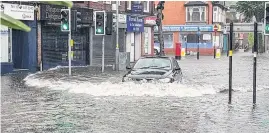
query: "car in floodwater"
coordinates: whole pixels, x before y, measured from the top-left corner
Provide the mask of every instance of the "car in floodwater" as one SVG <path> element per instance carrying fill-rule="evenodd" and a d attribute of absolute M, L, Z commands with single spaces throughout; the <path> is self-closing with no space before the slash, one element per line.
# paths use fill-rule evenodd
<path fill-rule="evenodd" d="M 128 66 L 125 68 L 129 71 L 124 75 L 122 79 L 122 82 L 135 81 L 142 81 L 151 82 L 153 81 L 167 83 L 174 83 L 172 82 L 181 83 L 182 81 L 183 75 L 180 67 L 176 59 L 172 57 L 158 56 L 150 56 L 146 57 L 142 57 L 138 60 L 136 62 L 133 67 Z"/>

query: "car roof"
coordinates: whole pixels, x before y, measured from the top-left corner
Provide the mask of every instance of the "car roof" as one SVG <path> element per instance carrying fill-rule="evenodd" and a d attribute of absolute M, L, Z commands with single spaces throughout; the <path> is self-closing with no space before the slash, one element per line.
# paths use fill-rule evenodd
<path fill-rule="evenodd" d="M 172 59 L 172 57 L 165 56 L 156 55 L 152 56 L 144 56 L 139 59 L 152 58 L 161 58 Z"/>

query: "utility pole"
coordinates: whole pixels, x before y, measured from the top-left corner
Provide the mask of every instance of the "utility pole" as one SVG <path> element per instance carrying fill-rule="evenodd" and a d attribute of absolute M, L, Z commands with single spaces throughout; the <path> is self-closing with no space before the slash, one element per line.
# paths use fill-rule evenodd
<path fill-rule="evenodd" d="M 116 57 L 115 61 L 115 65 L 116 71 L 119 71 L 119 39 L 118 41 L 119 37 L 119 29 L 118 31 L 119 27 L 119 16 L 118 18 L 119 14 L 119 8 L 118 10 L 119 3 L 118 2 L 120 1 L 116 1 L 116 50 L 115 55 L 116 53 L 115 57 Z"/>
<path fill-rule="evenodd" d="M 157 8 L 158 13 L 157 16 L 156 23 L 158 27 L 158 31 L 159 35 L 158 37 L 160 45 L 160 55 L 163 56 L 164 56 L 164 42 L 163 38 L 162 25 L 162 20 L 164 16 L 163 15 L 162 10 L 164 9 L 164 5 L 165 1 L 159 1 Z"/>

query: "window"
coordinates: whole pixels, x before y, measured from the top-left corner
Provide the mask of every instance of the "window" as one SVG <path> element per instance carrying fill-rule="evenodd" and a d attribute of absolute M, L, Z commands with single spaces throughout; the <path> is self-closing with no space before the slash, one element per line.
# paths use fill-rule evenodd
<path fill-rule="evenodd" d="M 163 34 L 164 42 L 164 48 L 173 48 L 173 33 L 165 33 L 167 34 Z"/>
<path fill-rule="evenodd" d="M 116 4 L 114 5 L 118 4 L 116 2 L 118 1 L 111 1 L 111 4 Z M 118 2 L 119 6 L 121 6 L 121 1 Z M 127 3 L 128 3 L 128 2 L 127 1 Z"/>
<path fill-rule="evenodd" d="M 133 68 L 136 69 L 141 69 L 149 67 L 153 68 L 160 67 L 165 67 L 162 69 L 171 69 L 171 67 L 172 65 L 170 60 L 165 58 L 142 58 L 144 59 L 139 59 L 136 64 L 135 64 Z"/>
<path fill-rule="evenodd" d="M 106 4 L 111 4 L 111 1 L 102 1 Z"/>
<path fill-rule="evenodd" d="M 143 4 L 144 8 L 144 12 L 149 12 L 149 1 L 144 1 Z"/>
<path fill-rule="evenodd" d="M 199 39 L 197 34 L 184 34 L 180 36 L 184 36 L 182 37 L 186 36 L 186 42 L 189 43 L 198 43 L 198 39 Z M 199 44 L 200 43 L 210 43 L 211 41 L 211 34 L 205 34 L 201 33 L 200 36 Z"/>
<path fill-rule="evenodd" d="M 205 22 L 206 18 L 206 10 L 204 9 L 207 9 L 203 6 L 201 7 L 188 7 L 186 8 L 187 12 L 186 18 L 187 22 Z"/>
<path fill-rule="evenodd" d="M 127 1 L 127 9 L 130 10 L 131 10 L 131 2 L 133 1 Z"/>
<path fill-rule="evenodd" d="M 214 12 L 217 11 L 217 7 L 214 7 Z"/>

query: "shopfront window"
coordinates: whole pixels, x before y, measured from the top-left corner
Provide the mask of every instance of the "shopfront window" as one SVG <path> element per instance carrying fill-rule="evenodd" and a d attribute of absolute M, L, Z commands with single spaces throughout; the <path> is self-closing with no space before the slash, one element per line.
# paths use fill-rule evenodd
<path fill-rule="evenodd" d="M 173 33 L 165 33 L 167 34 L 163 34 L 164 42 L 164 48 L 173 48 Z"/>
<path fill-rule="evenodd" d="M 186 42 L 189 43 L 198 43 L 198 35 L 196 34 L 182 34 L 181 36 L 182 42 L 184 39 L 184 35 L 186 38 Z M 211 34 L 203 33 L 201 35 L 200 33 L 200 38 L 199 42 L 202 43 L 210 43 L 211 41 Z"/>

